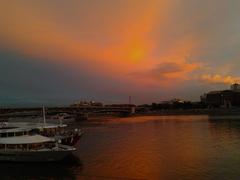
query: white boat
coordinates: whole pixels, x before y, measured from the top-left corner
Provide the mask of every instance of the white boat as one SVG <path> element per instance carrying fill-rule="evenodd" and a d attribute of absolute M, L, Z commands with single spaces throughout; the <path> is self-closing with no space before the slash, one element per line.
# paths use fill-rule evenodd
<path fill-rule="evenodd" d="M 26 162 L 30 161 L 35 162 L 43 161 L 41 162 L 52 161 L 58 161 L 63 159 L 77 149 L 72 145 L 77 142 L 82 134 L 81 130 L 70 131 L 66 131 L 63 129 L 67 126 L 61 123 L 59 124 L 52 124 L 46 123 L 45 114 L 45 109 L 43 109 L 43 117 L 44 123 L 14 122 L 0 122 L 0 161 L 22 161 Z"/>
<path fill-rule="evenodd" d="M 82 130 L 78 129 L 70 130 L 66 130 L 67 125 L 65 124 L 53 124 L 44 122 L 44 123 L 21 122 L 20 122 L 1 122 L 0 125 L 0 137 L 7 137 L 12 136 L 29 134 L 33 135 L 34 134 L 38 134 L 47 137 L 53 138 L 60 143 L 64 145 L 68 145 L 72 146 L 75 145 L 83 134 Z"/>
<path fill-rule="evenodd" d="M 3 128 L 0 128 L 0 136 L 1 134 L 0 143 L 0 161 L 22 161 L 26 162 L 30 161 L 34 162 L 43 161 L 43 162 L 48 161 L 57 161 L 61 160 L 71 153 L 72 151 L 76 150 L 74 147 L 70 146 L 63 145 L 58 143 L 54 138 L 50 138 L 39 135 L 33 135 L 25 134 L 26 131 L 22 131 L 23 136 L 18 133 L 22 132 L 20 131 L 19 130 L 17 134 L 14 130 L 13 132 L 8 131 L 8 133 L 4 132 L 2 133 Z M 7 137 L 1 137 L 4 136 L 7 135 Z"/>

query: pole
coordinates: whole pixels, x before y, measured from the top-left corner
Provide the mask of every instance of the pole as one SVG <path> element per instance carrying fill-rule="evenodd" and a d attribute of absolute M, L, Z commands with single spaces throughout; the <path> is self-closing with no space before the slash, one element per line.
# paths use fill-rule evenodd
<path fill-rule="evenodd" d="M 131 96 L 129 96 L 129 106 L 131 103 Z"/>
<path fill-rule="evenodd" d="M 42 109 L 43 113 L 43 121 L 45 127 L 46 124 L 46 120 L 45 111 L 45 107 L 43 105 L 43 111 Z"/>

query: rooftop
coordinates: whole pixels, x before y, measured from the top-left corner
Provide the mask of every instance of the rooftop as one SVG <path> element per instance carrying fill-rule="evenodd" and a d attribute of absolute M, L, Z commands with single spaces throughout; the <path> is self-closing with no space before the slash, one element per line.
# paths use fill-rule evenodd
<path fill-rule="evenodd" d="M 50 142 L 54 142 L 54 139 L 39 135 L 35 135 L 31 136 L 28 135 L 24 136 L 18 136 L 12 137 L 0 138 L 0 144 L 12 144 L 10 145 L 19 144 L 30 144 L 41 143 Z"/>
<path fill-rule="evenodd" d="M 3 122 L 1 123 L 0 124 L 0 133 L 18 132 L 29 131 L 33 129 L 47 129 L 51 128 L 66 127 L 66 125 L 64 124 L 60 125 L 60 124 L 41 123 L 37 123 L 21 122 Z"/>

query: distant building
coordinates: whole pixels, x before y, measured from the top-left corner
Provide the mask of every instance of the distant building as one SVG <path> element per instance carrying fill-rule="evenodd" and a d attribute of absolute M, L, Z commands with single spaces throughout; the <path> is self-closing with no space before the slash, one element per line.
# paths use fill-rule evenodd
<path fill-rule="evenodd" d="M 166 104 L 170 105 L 173 104 L 178 103 L 182 104 L 180 103 L 185 103 L 186 101 L 176 98 L 173 99 L 168 101 L 161 101 L 160 105 L 161 104 Z"/>
<path fill-rule="evenodd" d="M 70 106 L 72 107 L 76 107 L 91 106 L 99 106 L 97 107 L 102 106 L 104 105 L 100 102 L 90 101 L 78 101 L 80 102 L 76 102 Z"/>
<path fill-rule="evenodd" d="M 204 94 L 200 96 L 200 98 L 201 102 L 206 103 L 207 93 L 204 93 Z"/>
<path fill-rule="evenodd" d="M 179 103 L 184 103 L 186 101 L 176 98 L 175 98 L 171 100 L 170 103 L 170 104 Z"/>
<path fill-rule="evenodd" d="M 118 108 L 125 109 L 123 108 L 130 109 L 130 113 L 133 114 L 135 114 L 136 110 L 136 105 L 134 104 L 109 104 L 104 106 L 107 108 Z"/>
<path fill-rule="evenodd" d="M 236 107 L 240 107 L 240 88 L 238 84 L 232 84 L 230 90 L 214 91 L 212 91 L 201 96 L 201 101 L 206 104 L 210 107 L 223 107 L 227 108 Z"/>
<path fill-rule="evenodd" d="M 236 84 L 232 84 L 231 86 L 231 90 L 234 91 L 240 91 L 240 84 L 234 83 Z"/>
<path fill-rule="evenodd" d="M 108 104 L 104 106 L 107 107 L 118 107 L 127 108 L 132 107 L 136 107 L 136 105 L 132 104 Z"/>

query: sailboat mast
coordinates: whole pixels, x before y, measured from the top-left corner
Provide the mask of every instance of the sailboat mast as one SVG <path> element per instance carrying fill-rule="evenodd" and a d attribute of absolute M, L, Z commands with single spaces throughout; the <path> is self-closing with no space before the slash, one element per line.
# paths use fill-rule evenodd
<path fill-rule="evenodd" d="M 46 124 L 46 120 L 45 111 L 45 107 L 43 105 L 43 111 L 42 109 L 43 113 L 43 121 L 45 127 Z"/>

